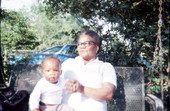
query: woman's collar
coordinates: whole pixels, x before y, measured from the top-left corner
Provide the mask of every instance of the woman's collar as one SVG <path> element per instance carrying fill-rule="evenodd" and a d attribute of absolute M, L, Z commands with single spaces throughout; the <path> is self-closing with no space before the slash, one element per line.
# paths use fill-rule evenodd
<path fill-rule="evenodd" d="M 84 60 L 83 59 L 81 56 L 77 56 L 75 59 L 80 61 L 86 64 L 92 63 L 100 60 L 98 58 L 97 56 L 96 59 L 93 60 L 88 62 L 84 62 L 86 61 Z"/>

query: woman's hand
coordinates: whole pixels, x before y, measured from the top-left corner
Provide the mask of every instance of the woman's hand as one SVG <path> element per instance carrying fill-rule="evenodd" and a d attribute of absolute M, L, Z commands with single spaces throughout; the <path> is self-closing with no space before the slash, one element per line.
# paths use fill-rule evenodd
<path fill-rule="evenodd" d="M 77 80 L 76 80 L 68 79 L 70 80 L 66 80 L 65 85 L 65 89 L 69 91 L 67 93 L 69 94 L 77 92 L 83 93 L 84 91 L 84 86 L 80 84 L 81 83 Z"/>

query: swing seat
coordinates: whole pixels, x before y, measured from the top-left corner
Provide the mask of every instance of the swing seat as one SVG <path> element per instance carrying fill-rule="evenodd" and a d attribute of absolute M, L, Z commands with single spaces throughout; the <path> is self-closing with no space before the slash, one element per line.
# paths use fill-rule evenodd
<path fill-rule="evenodd" d="M 114 96 L 112 100 L 108 102 L 109 111 L 153 111 L 164 111 L 164 108 L 163 103 L 160 99 L 155 96 L 151 94 L 145 94 L 144 83 L 144 77 L 143 68 L 141 67 L 115 67 L 115 69 L 117 73 L 117 88 L 115 92 Z"/>
<path fill-rule="evenodd" d="M 149 94 L 146 94 L 145 96 L 144 87 L 144 77 L 143 68 L 141 67 L 115 67 L 118 79 L 118 85 L 113 98 L 111 101 L 108 101 L 108 111 L 155 111 L 164 111 L 164 108 L 163 103 L 160 99 L 153 95 Z M 41 66 L 38 64 L 18 64 L 14 67 L 13 72 L 11 78 L 10 87 L 17 91 L 18 90 L 25 90 L 30 94 L 38 80 L 42 77 L 41 74 Z M 148 104 L 148 108 L 147 106 Z"/>

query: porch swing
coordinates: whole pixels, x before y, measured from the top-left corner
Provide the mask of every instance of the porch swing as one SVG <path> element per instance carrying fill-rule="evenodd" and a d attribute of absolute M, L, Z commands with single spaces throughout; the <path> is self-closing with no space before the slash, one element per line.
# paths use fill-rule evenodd
<path fill-rule="evenodd" d="M 141 67 L 115 67 L 118 77 L 118 88 L 115 94 L 114 98 L 112 102 L 113 102 L 109 108 L 114 108 L 107 111 L 111 111 L 122 111 L 145 111 L 145 101 L 147 101 L 150 105 L 154 111 L 164 111 L 163 101 L 155 96 L 151 94 L 144 94 L 144 79 L 143 68 Z M 24 90 L 28 92 L 30 94 L 34 87 L 36 83 L 41 77 L 41 68 L 39 65 L 35 64 L 18 64 L 14 67 L 13 74 L 16 77 L 11 77 L 12 79 L 10 85 L 11 86 L 13 86 L 14 91 L 20 91 Z M 162 14 L 162 0 L 159 0 L 159 12 L 158 31 L 156 45 L 154 56 L 154 61 L 158 60 L 157 56 L 162 56 L 162 45 L 161 40 Z M 11 104 L 8 102 L 0 101 L 0 111 L 27 111 L 28 105 L 28 98 L 21 102 L 24 103 L 19 106 L 23 105 L 22 109 L 5 109 L 7 106 L 4 106 L 4 104 L 8 104 L 8 106 L 13 107 L 17 104 Z M 1 69 L 1 74 L 0 74 L 2 81 L 0 81 L 0 85 L 1 83 L 3 87 L 3 89 L 8 87 L 5 84 L 3 73 L 3 69 Z M 160 68 L 162 71 L 162 63 L 161 61 Z M 161 81 L 162 79 L 162 72 L 161 70 Z"/>

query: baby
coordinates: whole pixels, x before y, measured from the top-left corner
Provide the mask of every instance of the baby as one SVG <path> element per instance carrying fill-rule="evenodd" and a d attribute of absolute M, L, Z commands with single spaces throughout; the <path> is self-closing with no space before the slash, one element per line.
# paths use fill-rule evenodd
<path fill-rule="evenodd" d="M 30 96 L 29 103 L 29 109 L 32 111 L 74 111 L 72 108 L 67 105 L 61 104 L 63 92 L 63 81 L 60 77 L 61 73 L 62 73 L 61 68 L 61 63 L 59 59 L 55 57 L 51 56 L 48 57 L 43 60 L 42 65 L 42 70 L 43 78 L 40 79 L 37 83 L 35 87 Z"/>

